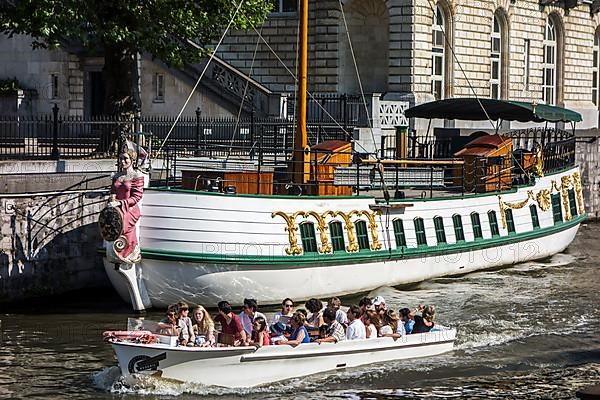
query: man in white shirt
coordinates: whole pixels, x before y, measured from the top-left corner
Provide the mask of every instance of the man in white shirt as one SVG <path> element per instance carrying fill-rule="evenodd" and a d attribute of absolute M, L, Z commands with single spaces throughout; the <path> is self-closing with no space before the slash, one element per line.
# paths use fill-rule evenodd
<path fill-rule="evenodd" d="M 244 303 L 243 310 L 239 315 L 240 320 L 245 331 L 247 336 L 250 337 L 252 333 L 254 318 L 261 317 L 267 320 L 265 315 L 257 311 L 258 306 L 255 299 L 244 299 Z M 267 325 L 267 331 L 269 328 Z"/>
<path fill-rule="evenodd" d="M 347 317 L 349 324 L 346 330 L 346 340 L 364 339 L 366 338 L 366 329 L 364 323 L 360 320 L 361 312 L 359 306 L 352 305 L 347 312 Z"/>

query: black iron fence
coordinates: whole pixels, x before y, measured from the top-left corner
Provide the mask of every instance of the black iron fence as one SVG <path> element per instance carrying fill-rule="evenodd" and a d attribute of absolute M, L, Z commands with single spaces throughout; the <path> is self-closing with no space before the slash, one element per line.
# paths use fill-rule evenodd
<path fill-rule="evenodd" d="M 345 128 L 353 126 L 369 126 L 369 117 L 367 109 L 361 96 L 357 95 L 338 94 L 334 93 L 329 94 L 323 93 L 319 93 L 307 98 L 307 120 L 311 123 L 325 123 L 333 125 L 338 125 Z M 287 115 L 295 115 L 296 99 L 290 98 L 287 103 Z"/>
<path fill-rule="evenodd" d="M 100 117 L 86 118 L 61 115 L 56 106 L 51 115 L 24 116 L 0 116 L 0 159 L 27 159 L 98 158 L 115 154 L 120 135 L 134 132 L 137 125 L 144 134 L 143 144 L 154 152 L 154 157 L 161 157 L 156 151 L 165 149 L 183 156 L 201 155 L 218 156 L 233 154 L 253 154 L 261 152 L 285 156 L 293 146 L 295 124 L 293 120 L 276 118 L 256 118 L 252 115 L 241 119 L 202 117 L 199 109 L 194 116 L 185 116 L 176 121 L 175 116 L 140 116 L 136 118 L 126 119 L 115 117 Z M 308 124 L 308 141 L 311 145 L 330 139 L 351 140 L 350 133 L 355 125 L 349 123 L 344 127 L 332 122 L 314 122 Z"/>

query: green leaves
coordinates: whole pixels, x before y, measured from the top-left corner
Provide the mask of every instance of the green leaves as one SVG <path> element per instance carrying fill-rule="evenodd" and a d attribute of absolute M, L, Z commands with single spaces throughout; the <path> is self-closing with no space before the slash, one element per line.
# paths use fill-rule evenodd
<path fill-rule="evenodd" d="M 264 0 L 63 0 L 18 0 L 0 1 L 0 31 L 8 35 L 27 34 L 33 37 L 32 47 L 53 47 L 60 43 L 77 43 L 90 50 L 102 50 L 119 49 L 120 53 L 131 56 L 137 53 L 149 53 L 170 65 L 180 66 L 185 62 L 195 63 L 208 51 L 189 46 L 188 39 L 204 46 L 210 46 L 222 35 L 229 22 L 233 17 L 232 29 L 248 29 L 263 22 L 270 10 L 271 2 Z M 237 15 L 233 18 L 240 1 L 244 1 Z M 111 57 L 112 62 L 118 62 L 119 57 Z"/>

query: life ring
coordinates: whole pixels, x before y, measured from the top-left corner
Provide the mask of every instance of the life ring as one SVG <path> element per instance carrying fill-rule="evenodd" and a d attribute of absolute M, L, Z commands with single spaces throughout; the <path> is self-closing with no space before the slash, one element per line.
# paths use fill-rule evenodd
<path fill-rule="evenodd" d="M 147 330 L 143 330 L 127 331 L 122 330 L 120 331 L 104 331 L 103 336 L 104 340 L 109 341 L 125 341 L 148 344 L 149 343 L 154 343 L 158 341 L 158 339 L 152 332 Z"/>

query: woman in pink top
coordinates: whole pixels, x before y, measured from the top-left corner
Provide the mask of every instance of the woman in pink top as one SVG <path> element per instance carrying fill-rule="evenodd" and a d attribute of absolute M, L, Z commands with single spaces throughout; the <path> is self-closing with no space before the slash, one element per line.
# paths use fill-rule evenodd
<path fill-rule="evenodd" d="M 134 168 L 133 164 L 137 157 L 137 153 L 131 149 L 125 149 L 119 156 L 119 171 L 113 178 L 111 190 L 111 200 L 109 205 L 118 208 L 123 220 L 123 225 L 122 232 L 119 238 L 114 242 L 113 247 L 116 256 L 123 262 L 128 264 L 139 262 L 141 255 L 138 243 L 136 228 L 136 224 L 141 215 L 138 203 L 142 199 L 144 183 L 144 178 L 143 174 Z"/>

